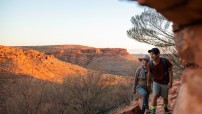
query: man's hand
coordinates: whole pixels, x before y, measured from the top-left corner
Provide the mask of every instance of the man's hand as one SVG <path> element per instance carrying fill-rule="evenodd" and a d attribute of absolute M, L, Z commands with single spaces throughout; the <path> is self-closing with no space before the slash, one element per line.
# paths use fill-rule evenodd
<path fill-rule="evenodd" d="M 168 89 L 172 88 L 172 82 L 169 82 L 168 85 Z"/>

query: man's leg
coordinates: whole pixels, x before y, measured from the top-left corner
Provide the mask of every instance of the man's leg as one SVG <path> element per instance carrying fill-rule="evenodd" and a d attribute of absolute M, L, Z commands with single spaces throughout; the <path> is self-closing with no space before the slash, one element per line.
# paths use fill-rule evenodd
<path fill-rule="evenodd" d="M 156 110 L 157 103 L 158 95 L 155 95 L 154 93 L 154 97 L 152 101 L 152 108 L 151 106 L 152 110 L 152 114 L 155 114 Z"/>
<path fill-rule="evenodd" d="M 161 83 L 161 96 L 163 97 L 164 103 L 164 111 L 168 113 L 170 113 L 167 106 L 168 106 L 168 85 L 162 85 Z"/>
<path fill-rule="evenodd" d="M 158 83 L 154 82 L 153 83 L 153 97 L 154 95 L 152 102 L 152 114 L 155 114 L 156 111 L 157 101 L 159 95 L 160 89 L 160 85 Z"/>

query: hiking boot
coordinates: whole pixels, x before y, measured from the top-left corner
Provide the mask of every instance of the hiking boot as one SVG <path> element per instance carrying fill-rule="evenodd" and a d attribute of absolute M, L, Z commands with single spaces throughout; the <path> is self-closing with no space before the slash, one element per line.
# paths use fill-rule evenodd
<path fill-rule="evenodd" d="M 164 107 L 165 114 L 171 114 L 171 113 L 168 109 L 167 107 Z"/>

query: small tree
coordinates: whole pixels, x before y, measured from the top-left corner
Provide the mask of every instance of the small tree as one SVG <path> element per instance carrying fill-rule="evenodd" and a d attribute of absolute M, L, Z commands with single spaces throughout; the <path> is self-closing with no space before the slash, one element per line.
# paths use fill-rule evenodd
<path fill-rule="evenodd" d="M 110 87 L 111 86 L 102 84 L 103 80 L 104 81 L 102 77 L 103 74 L 95 72 L 89 71 L 85 77 L 85 75 L 81 75 L 73 77 L 69 77 L 65 79 L 64 85 L 68 92 L 68 96 L 69 95 L 71 99 L 70 103 L 71 103 L 70 109 L 71 107 L 73 111 L 74 109 L 74 113 L 89 114 L 93 114 L 99 112 L 100 108 L 105 105 L 106 101 L 104 101 L 106 97 L 110 91 Z"/>

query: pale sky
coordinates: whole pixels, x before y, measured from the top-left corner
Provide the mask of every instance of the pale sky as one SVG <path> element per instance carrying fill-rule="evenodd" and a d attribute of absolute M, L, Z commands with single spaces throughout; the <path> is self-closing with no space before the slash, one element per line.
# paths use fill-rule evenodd
<path fill-rule="evenodd" d="M 144 9 L 143 7 L 139 6 L 134 2 L 125 2 L 118 0 L 0 0 L 0 45 L 14 46 L 45 45 L 75 44 L 95 47 L 100 48 L 124 48 L 128 49 L 132 53 L 147 53 L 147 50 L 153 47 L 149 45 L 140 43 L 127 37 L 126 31 L 132 27 L 132 25 L 130 21 L 131 17 L 137 14 L 140 14 Z"/>

